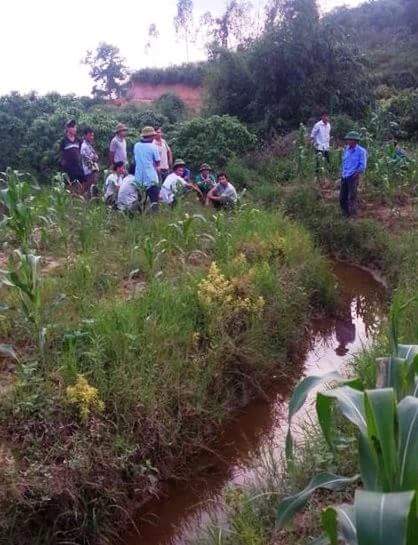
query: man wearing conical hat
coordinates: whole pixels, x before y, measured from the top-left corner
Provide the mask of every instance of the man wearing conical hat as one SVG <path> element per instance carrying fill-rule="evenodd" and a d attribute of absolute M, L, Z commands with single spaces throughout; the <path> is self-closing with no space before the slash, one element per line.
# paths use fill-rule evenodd
<path fill-rule="evenodd" d="M 357 215 L 357 195 L 358 187 L 361 176 L 365 173 L 367 165 L 367 150 L 358 144 L 361 139 L 361 135 L 355 131 L 350 131 L 345 135 L 346 146 L 343 153 L 342 164 L 342 169 L 340 195 L 340 205 L 344 216 L 351 217 Z"/>
<path fill-rule="evenodd" d="M 160 188 L 159 183 L 160 153 L 158 147 L 153 141 L 155 137 L 155 131 L 153 127 L 147 126 L 142 129 L 140 137 L 140 141 L 135 144 L 134 149 L 135 171 L 135 178 L 138 184 L 142 186 L 146 189 L 147 195 L 151 202 L 151 210 L 155 212 L 158 208 Z"/>
<path fill-rule="evenodd" d="M 127 156 L 127 144 L 126 142 L 127 128 L 123 123 L 118 123 L 115 129 L 114 137 L 112 139 L 110 143 L 109 150 L 109 162 L 111 167 L 116 163 L 122 161 L 126 167 L 128 163 Z"/>

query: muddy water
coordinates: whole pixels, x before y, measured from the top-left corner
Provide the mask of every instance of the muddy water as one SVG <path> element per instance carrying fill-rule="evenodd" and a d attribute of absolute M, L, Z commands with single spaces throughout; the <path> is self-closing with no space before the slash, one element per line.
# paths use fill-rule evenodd
<path fill-rule="evenodd" d="M 272 386 L 266 393 L 266 397 L 253 402 L 240 412 L 231 424 L 226 427 L 213 451 L 195 462 L 194 479 L 169 485 L 163 498 L 149 504 L 135 522 L 140 531 L 140 536 L 135 532 L 126 540 L 126 545 L 185 545 L 218 508 L 218 501 L 224 487 L 233 483 L 241 483 L 250 478 L 262 446 L 273 443 L 280 445 L 286 432 L 287 400 L 289 393 L 289 385 L 278 384 Z M 384 287 L 367 271 L 336 262 L 333 267 L 341 289 L 343 306 L 339 318 L 314 320 L 310 327 L 311 346 L 305 357 L 304 374 L 323 374 L 343 367 L 355 353 L 370 344 L 385 314 L 386 296 Z"/>

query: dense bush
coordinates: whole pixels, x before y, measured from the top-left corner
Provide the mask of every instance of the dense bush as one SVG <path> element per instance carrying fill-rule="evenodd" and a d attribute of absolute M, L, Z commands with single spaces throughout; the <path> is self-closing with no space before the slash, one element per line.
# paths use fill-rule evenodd
<path fill-rule="evenodd" d="M 183 100 L 174 93 L 165 93 L 154 102 L 154 105 L 157 111 L 167 118 L 170 123 L 174 123 L 178 122 L 183 121 L 186 115 L 187 108 Z"/>
<path fill-rule="evenodd" d="M 138 71 L 132 74 L 131 79 L 134 82 L 148 83 L 156 85 L 161 84 L 183 84 L 196 87 L 202 85 L 205 75 L 206 63 L 186 63 L 176 66 L 172 66 L 165 68 L 146 68 Z"/>
<path fill-rule="evenodd" d="M 0 135 L 0 171 L 4 171 L 7 167 L 34 172 L 44 179 L 59 168 L 59 143 L 64 133 L 65 123 L 73 117 L 78 122 L 80 137 L 84 127 L 91 126 L 95 132 L 97 149 L 101 158 L 105 160 L 109 143 L 117 123 L 123 121 L 129 128 L 131 144 L 137 139 L 141 128 L 146 125 L 159 126 L 168 126 L 168 118 L 159 111 L 134 104 L 118 107 L 84 97 L 64 96 L 53 94 L 38 96 L 34 94 L 23 96 L 14 93 L 0 98 L 0 121 L 2 128 Z"/>
<path fill-rule="evenodd" d="M 197 168 L 203 162 L 209 162 L 213 168 L 223 168 L 230 158 L 244 154 L 256 145 L 256 138 L 246 127 L 235 118 L 228 116 L 219 116 L 215 115 L 207 118 L 198 117 L 177 126 L 171 135 L 174 154 L 178 157 L 180 156 L 190 164 L 193 168 Z"/>

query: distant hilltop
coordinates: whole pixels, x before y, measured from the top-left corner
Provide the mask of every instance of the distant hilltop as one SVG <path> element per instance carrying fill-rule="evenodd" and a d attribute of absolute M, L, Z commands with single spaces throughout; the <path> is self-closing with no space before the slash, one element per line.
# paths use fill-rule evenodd
<path fill-rule="evenodd" d="M 167 93 L 172 93 L 176 95 L 190 108 L 196 111 L 201 109 L 203 102 L 203 89 L 207 63 L 186 63 L 181 65 L 164 68 L 145 68 L 133 73 L 127 86 L 126 99 L 129 101 L 136 101 L 144 103 L 151 102 L 159 99 L 163 95 Z"/>

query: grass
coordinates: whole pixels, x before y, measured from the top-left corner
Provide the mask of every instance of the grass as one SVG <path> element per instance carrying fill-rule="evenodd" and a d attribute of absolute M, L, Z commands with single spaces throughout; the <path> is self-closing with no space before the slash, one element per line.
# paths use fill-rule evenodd
<path fill-rule="evenodd" d="M 281 214 L 244 205 L 231 216 L 204 211 L 186 199 L 175 211 L 167 210 L 158 215 L 128 218 L 105 209 L 100 203 L 87 203 L 71 198 L 61 189 L 39 191 L 30 202 L 35 224 L 30 238 L 33 253 L 42 257 L 37 274 L 37 331 L 22 307 L 20 287 L 1 286 L 0 340 L 14 346 L 18 357 L 10 384 L 4 387 L 0 405 L 0 430 L 2 442 L 0 534 L 7 544 L 89 543 L 109 541 L 127 522 L 134 507 L 156 492 L 158 480 L 190 473 L 190 460 L 209 443 L 220 425 L 228 419 L 231 409 L 243 405 L 273 373 L 295 381 L 298 368 L 290 374 L 286 364 L 303 336 L 304 325 L 312 314 L 335 308 L 336 293 L 328 265 L 306 232 Z M 3 255 L 11 255 L 18 242 L 12 230 L 8 230 Z M 18 265 L 15 260 L 8 265 L 8 279 Z"/>
<path fill-rule="evenodd" d="M 292 545 L 306 544 L 321 534 L 320 513 L 325 506 L 351 500 L 352 490 L 341 493 L 317 492 L 308 503 L 303 513 L 297 516 L 291 526 L 279 532 L 275 529 L 276 521 L 276 509 L 281 499 L 304 488 L 312 476 L 321 471 L 325 471 L 343 475 L 354 475 L 358 470 L 350 441 L 340 448 L 335 457 L 330 455 L 323 437 L 315 423 L 307 421 L 302 426 L 301 438 L 296 449 L 294 463 L 289 465 L 277 455 L 277 451 L 266 451 L 260 458 L 262 463 L 253 482 L 242 486 L 235 486 L 225 491 L 223 499 L 223 512 L 220 518 L 214 518 L 191 543 L 201 545 L 246 545 L 270 543 Z M 382 227 L 373 222 L 344 223 L 347 234 L 343 232 L 340 220 L 330 205 L 307 206 L 315 192 L 310 188 L 299 188 L 285 204 L 290 213 L 305 225 L 312 233 L 315 239 L 327 249 L 351 260 L 378 267 L 391 280 L 393 304 L 411 302 L 399 316 L 399 341 L 407 344 L 418 343 L 417 317 L 418 313 L 417 295 L 418 241 L 418 232 L 406 233 L 397 237 L 389 237 Z M 375 385 L 375 359 L 387 355 L 391 349 L 387 331 L 382 331 L 374 346 L 360 353 L 353 361 L 352 368 L 353 375 L 358 376 L 367 387 Z M 347 432 L 347 427 L 341 420 L 340 425 Z M 346 245 L 340 244 L 342 236 Z"/>

